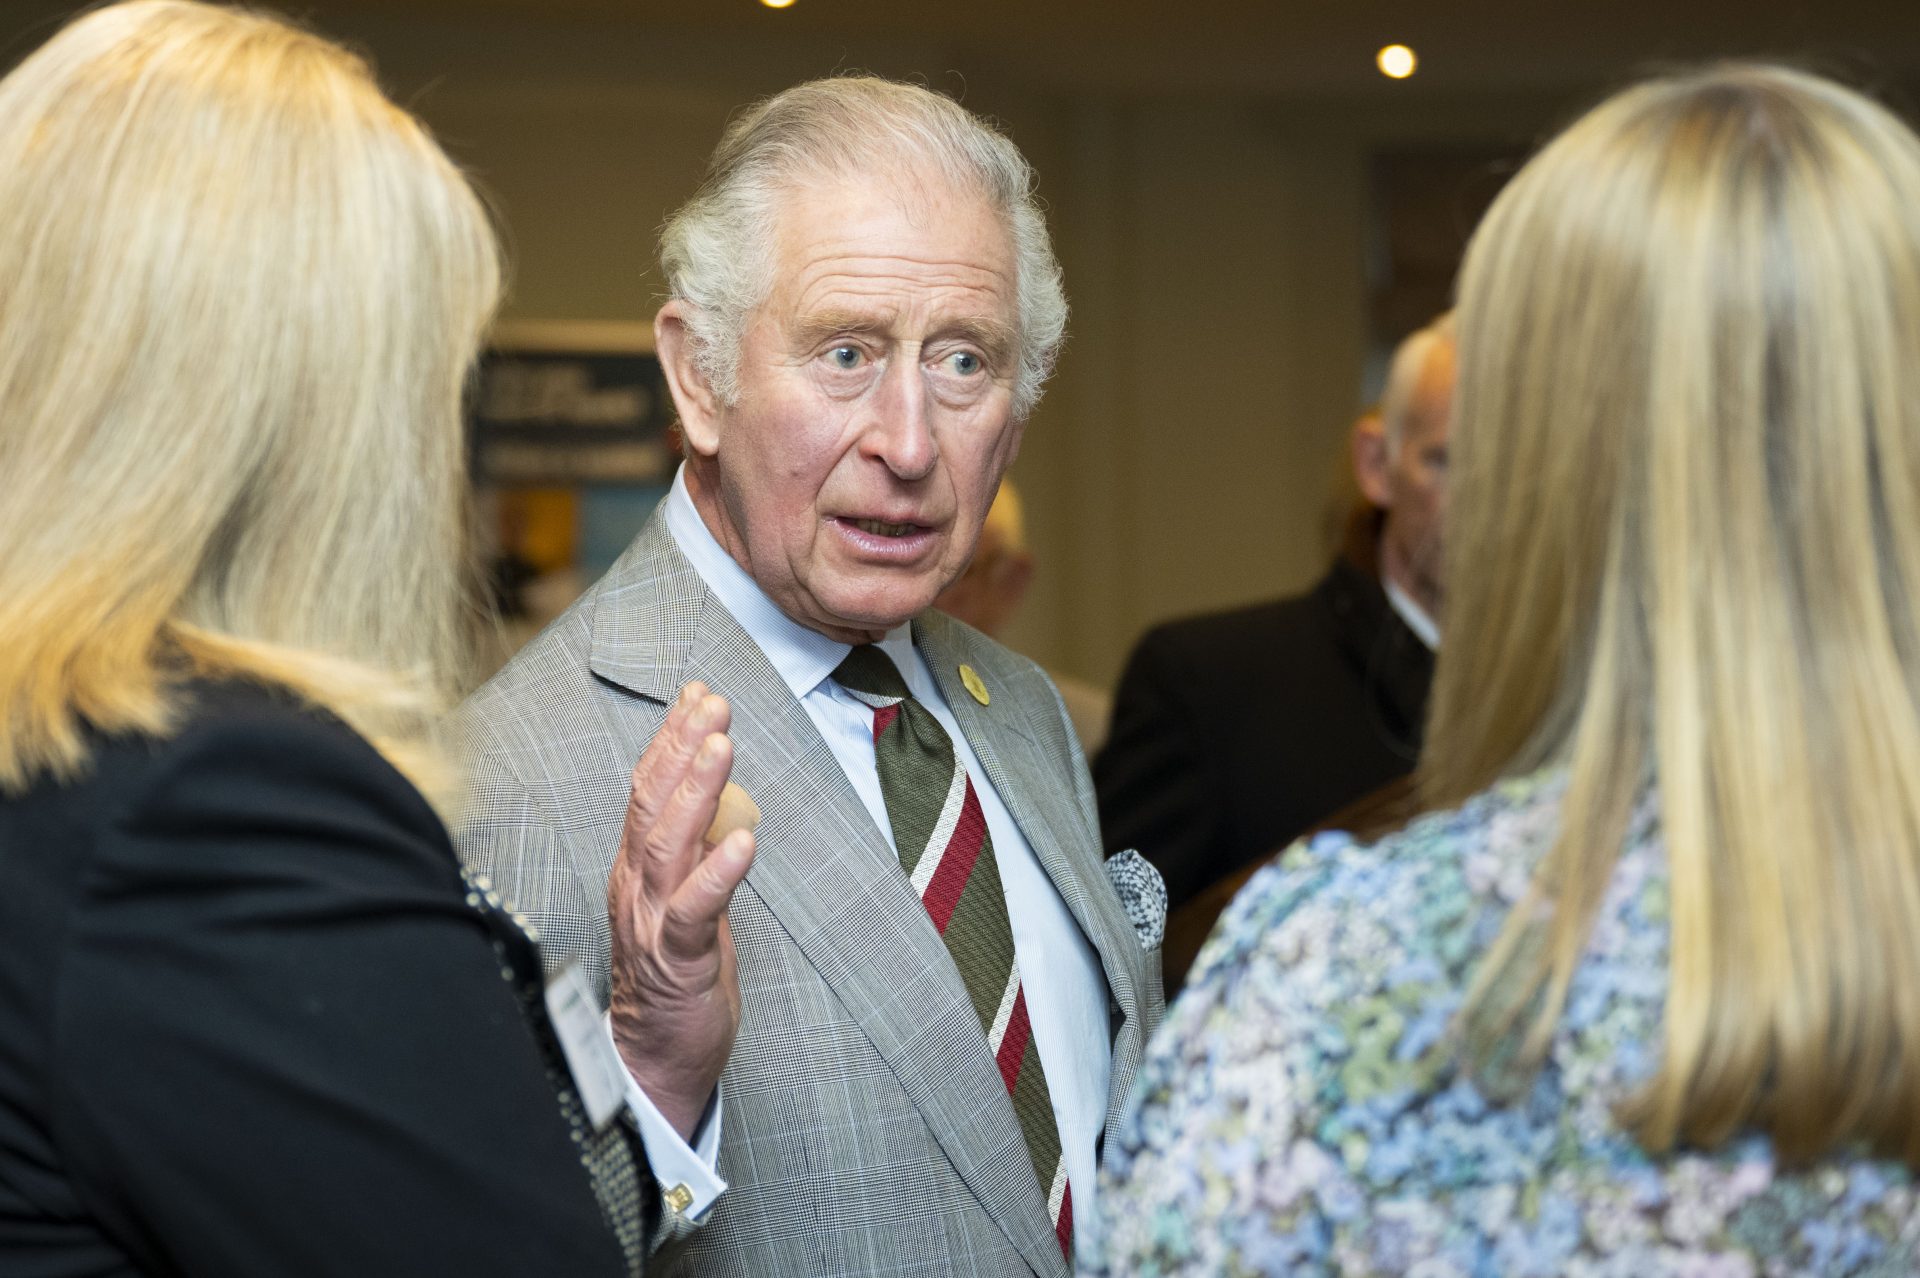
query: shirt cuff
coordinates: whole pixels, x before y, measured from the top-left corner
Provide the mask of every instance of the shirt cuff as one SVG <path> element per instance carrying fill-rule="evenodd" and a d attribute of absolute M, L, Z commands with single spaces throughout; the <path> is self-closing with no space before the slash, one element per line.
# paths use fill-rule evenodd
<path fill-rule="evenodd" d="M 729 1184 L 716 1172 L 724 1103 L 718 1085 L 696 1128 L 691 1146 L 665 1118 L 630 1073 L 623 1069 L 627 1104 L 637 1123 L 653 1177 L 659 1185 L 666 1210 L 699 1224 Z M 603 1015 L 603 1026 L 611 1044 L 612 1038 L 611 1014 Z"/>

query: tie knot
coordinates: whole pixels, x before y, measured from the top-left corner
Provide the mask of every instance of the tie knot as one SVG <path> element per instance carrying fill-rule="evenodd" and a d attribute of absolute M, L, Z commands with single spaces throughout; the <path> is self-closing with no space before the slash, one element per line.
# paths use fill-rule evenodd
<path fill-rule="evenodd" d="M 854 647 L 834 672 L 833 678 L 849 691 L 869 697 L 883 698 L 892 701 L 907 699 L 910 694 L 903 678 L 892 660 L 877 646 L 869 644 Z"/>

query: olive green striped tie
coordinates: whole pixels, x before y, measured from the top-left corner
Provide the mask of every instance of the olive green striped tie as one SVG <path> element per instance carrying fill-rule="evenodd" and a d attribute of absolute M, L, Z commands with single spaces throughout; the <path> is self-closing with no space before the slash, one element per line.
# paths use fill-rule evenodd
<path fill-rule="evenodd" d="M 949 737 L 933 714 L 912 698 L 894 662 L 875 646 L 856 646 L 833 674 L 843 688 L 872 708 L 876 762 L 882 792 L 900 861 L 946 944 L 971 999 L 1012 1100 L 1064 1254 L 1071 1260 L 1072 1204 L 1055 1117 L 1027 1011 L 1001 880 L 981 804 Z"/>

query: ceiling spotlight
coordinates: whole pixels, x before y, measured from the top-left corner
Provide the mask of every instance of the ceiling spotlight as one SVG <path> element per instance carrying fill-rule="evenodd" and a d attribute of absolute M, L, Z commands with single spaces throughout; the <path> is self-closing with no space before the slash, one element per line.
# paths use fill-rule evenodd
<path fill-rule="evenodd" d="M 1380 49 L 1376 56 L 1376 62 L 1381 74 L 1394 79 L 1404 79 L 1413 75 L 1419 63 L 1413 49 L 1401 44 L 1393 44 Z"/>
<path fill-rule="evenodd" d="M 776 9 L 784 9 L 791 6 L 796 0 L 760 0 L 765 7 Z"/>

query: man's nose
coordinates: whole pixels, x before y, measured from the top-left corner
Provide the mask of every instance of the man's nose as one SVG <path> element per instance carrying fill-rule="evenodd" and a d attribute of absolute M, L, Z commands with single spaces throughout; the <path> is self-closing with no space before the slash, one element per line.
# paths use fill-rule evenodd
<path fill-rule="evenodd" d="M 923 478 L 933 470 L 938 455 L 930 415 L 932 404 L 918 360 L 901 358 L 889 366 L 868 402 L 871 415 L 862 439 L 862 451 L 883 461 L 896 476 L 907 481 Z"/>

